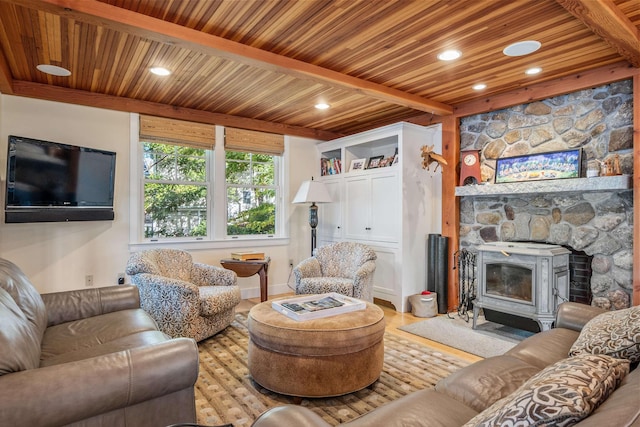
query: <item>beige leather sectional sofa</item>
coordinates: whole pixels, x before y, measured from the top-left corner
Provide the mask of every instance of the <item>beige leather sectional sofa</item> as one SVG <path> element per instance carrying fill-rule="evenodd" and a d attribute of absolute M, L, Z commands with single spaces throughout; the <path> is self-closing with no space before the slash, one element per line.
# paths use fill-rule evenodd
<path fill-rule="evenodd" d="M 554 328 L 528 338 L 503 355 L 482 360 L 457 371 L 437 384 L 435 389 L 415 392 L 342 425 L 352 427 L 442 427 L 516 425 L 560 426 L 576 425 L 581 427 L 622 426 L 640 426 L 640 369 L 634 369 L 640 357 L 640 306 L 598 322 L 592 322 L 581 332 L 588 321 L 603 312 L 597 308 L 575 303 L 565 303 L 560 306 Z M 271 409 L 260 416 L 254 423 L 254 427 L 294 426 L 299 427 L 326 427 L 330 425 L 305 406 L 288 405 Z M 620 345 L 615 357 L 601 355 L 609 350 L 612 344 Z M 585 417 L 575 425 L 571 421 L 576 417 Z M 570 350 L 575 354 L 568 358 Z"/>
<path fill-rule="evenodd" d="M 198 355 L 196 342 L 188 338 L 172 339 L 158 330 L 155 321 L 141 309 L 137 288 L 133 286 L 119 286 L 39 295 L 17 266 L 0 258 L 0 426 L 7 426 L 164 426 L 177 423 L 195 423 L 194 387 L 198 372 Z"/>

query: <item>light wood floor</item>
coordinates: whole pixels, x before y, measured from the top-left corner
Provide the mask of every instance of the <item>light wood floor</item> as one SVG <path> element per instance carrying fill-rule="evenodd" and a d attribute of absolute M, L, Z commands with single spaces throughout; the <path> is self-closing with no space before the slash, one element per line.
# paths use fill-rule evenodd
<path fill-rule="evenodd" d="M 399 327 L 416 322 L 422 321 L 426 319 L 417 317 L 410 313 L 401 313 L 397 312 L 392 308 L 381 305 L 378 306 L 384 311 L 386 324 L 386 330 L 394 334 L 416 342 L 456 356 L 467 361 L 474 362 L 482 359 L 482 358 L 436 342 L 418 336 L 398 329 Z M 248 311 L 254 305 L 260 302 L 260 298 L 243 300 L 237 308 L 237 312 Z M 287 294 L 276 295 L 276 298 L 287 296 Z"/>

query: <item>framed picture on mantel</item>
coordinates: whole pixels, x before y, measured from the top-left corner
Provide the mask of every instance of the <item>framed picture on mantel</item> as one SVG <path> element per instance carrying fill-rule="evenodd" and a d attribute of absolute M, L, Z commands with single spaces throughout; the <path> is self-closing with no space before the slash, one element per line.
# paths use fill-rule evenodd
<path fill-rule="evenodd" d="M 496 164 L 495 183 L 503 183 L 572 178 L 579 178 L 581 165 L 581 148 L 569 150 L 534 154 L 502 158 L 497 159 Z"/>

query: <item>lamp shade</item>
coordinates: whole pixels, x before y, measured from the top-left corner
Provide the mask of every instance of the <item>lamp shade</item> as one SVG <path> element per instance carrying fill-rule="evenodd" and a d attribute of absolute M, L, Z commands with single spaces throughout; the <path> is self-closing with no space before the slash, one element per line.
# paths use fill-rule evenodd
<path fill-rule="evenodd" d="M 292 203 L 328 203 L 332 201 L 330 196 L 324 184 L 317 181 L 311 180 L 309 181 L 304 181 L 301 185 Z"/>

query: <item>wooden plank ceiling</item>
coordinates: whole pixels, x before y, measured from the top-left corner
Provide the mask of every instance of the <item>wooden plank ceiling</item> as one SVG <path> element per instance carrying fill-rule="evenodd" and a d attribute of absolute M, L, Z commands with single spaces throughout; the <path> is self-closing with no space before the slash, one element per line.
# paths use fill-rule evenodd
<path fill-rule="evenodd" d="M 451 115 L 456 107 L 532 85 L 618 63 L 640 68 L 640 0 L 196 0 L 0 0 L 0 93 L 25 96 L 322 139 L 330 139 L 402 120 Z M 538 40 L 543 46 L 530 56 L 508 57 L 501 52 L 508 44 L 525 40 Z M 71 70 L 69 77 L 54 77 L 36 70 L 37 64 L 52 64 Z M 450 48 L 461 50 L 462 58 L 449 62 L 438 61 L 436 54 Z M 158 77 L 148 72 L 153 65 L 171 69 L 169 77 Z M 524 70 L 535 65 L 544 70 L 536 76 L 525 75 Z M 324 112 L 313 108 L 320 101 L 332 105 Z M 476 82 L 488 85 L 482 92 L 471 89 Z"/>

